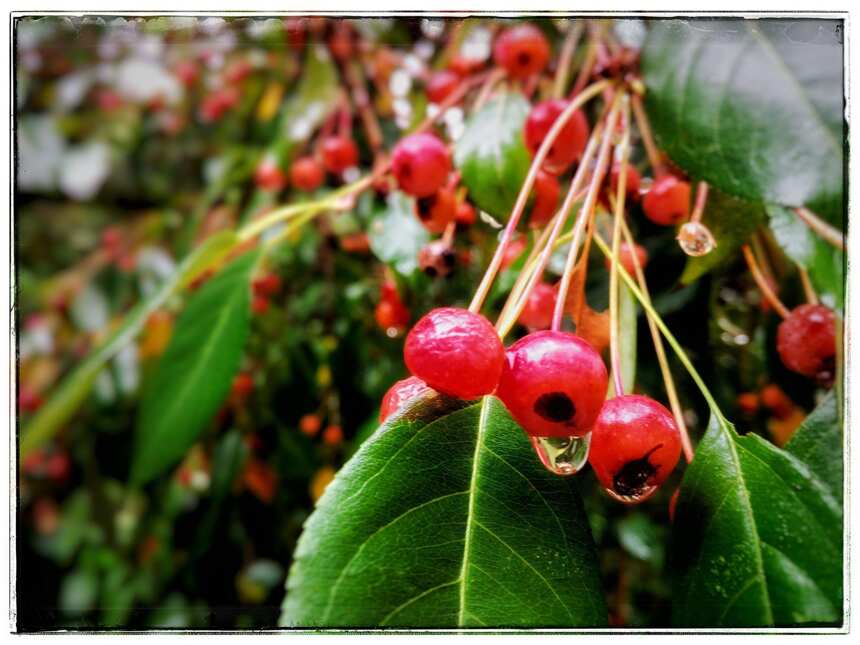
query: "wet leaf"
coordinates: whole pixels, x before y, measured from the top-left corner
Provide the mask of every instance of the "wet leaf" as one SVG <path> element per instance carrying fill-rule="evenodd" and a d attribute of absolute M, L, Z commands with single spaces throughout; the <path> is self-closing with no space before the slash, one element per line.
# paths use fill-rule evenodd
<path fill-rule="evenodd" d="M 283 626 L 410 627 L 593 626 L 605 624 L 607 612 L 600 587 L 596 554 L 575 479 L 554 476 L 542 468 L 522 430 L 513 422 L 502 404 L 493 397 L 472 403 L 431 396 L 417 402 L 376 430 L 328 487 L 308 521 L 295 553 L 281 619 Z"/>
<path fill-rule="evenodd" d="M 819 478 L 830 487 L 832 493 L 842 504 L 843 494 L 843 435 L 837 407 L 837 400 L 834 392 L 830 392 L 825 398 L 806 418 L 794 434 L 784 449 L 808 465 Z"/>

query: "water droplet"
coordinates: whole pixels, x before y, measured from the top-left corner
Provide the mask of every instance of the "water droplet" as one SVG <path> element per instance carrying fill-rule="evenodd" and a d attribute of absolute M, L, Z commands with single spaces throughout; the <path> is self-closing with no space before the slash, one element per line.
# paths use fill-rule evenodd
<path fill-rule="evenodd" d="M 712 234 L 708 228 L 699 222 L 687 222 L 680 228 L 677 239 L 682 250 L 688 255 L 696 257 L 705 255 L 711 252 L 717 245 L 715 240 Z"/>
<path fill-rule="evenodd" d="M 658 488 L 658 486 L 646 486 L 637 490 L 635 494 L 626 495 L 622 495 L 610 489 L 605 489 L 608 495 L 614 499 L 623 503 L 634 504 L 644 501 L 650 497 Z"/>
<path fill-rule="evenodd" d="M 587 463 L 591 437 L 589 433 L 581 437 L 570 436 L 566 437 L 531 437 L 530 441 L 542 464 L 551 472 L 557 475 L 568 476 L 577 473 Z"/>

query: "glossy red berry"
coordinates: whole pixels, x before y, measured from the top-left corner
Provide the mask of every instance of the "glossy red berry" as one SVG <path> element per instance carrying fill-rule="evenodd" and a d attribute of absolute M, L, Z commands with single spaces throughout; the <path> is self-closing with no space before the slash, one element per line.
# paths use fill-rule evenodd
<path fill-rule="evenodd" d="M 433 194 L 443 186 L 446 181 L 451 168 L 450 156 L 445 145 L 437 136 L 430 134 L 414 134 L 404 138 L 395 146 L 392 156 L 392 172 L 401 190 L 416 197 L 427 197 Z"/>
<path fill-rule="evenodd" d="M 581 157 L 585 149 L 589 135 L 588 123 L 583 113 L 577 109 L 569 119 L 553 143 L 543 164 L 543 169 L 553 174 L 561 174 L 575 161 Z M 567 101 L 556 99 L 540 102 L 532 108 L 524 127 L 524 137 L 526 145 L 533 155 L 537 152 L 555 122 L 568 105 Z"/>
<path fill-rule="evenodd" d="M 540 437 L 559 437 L 582 436 L 589 432 L 600 410 L 606 395 L 608 380 L 606 368 L 600 356 L 586 341 L 571 333 L 558 331 L 539 331 L 527 335 L 507 349 L 505 366 L 497 393 L 515 419 L 529 435 Z"/>
<path fill-rule="evenodd" d="M 349 168 L 356 166 L 358 162 L 358 150 L 354 141 L 350 137 L 334 135 L 327 138 L 323 141 L 321 148 L 321 153 L 323 164 L 328 171 L 333 174 L 338 174 Z"/>
<path fill-rule="evenodd" d="M 447 70 L 443 70 L 433 74 L 428 80 L 426 88 L 426 92 L 428 99 L 431 103 L 441 103 L 456 90 L 461 80 L 459 75 L 454 72 Z"/>
<path fill-rule="evenodd" d="M 689 217 L 691 187 L 689 183 L 671 175 L 665 175 L 655 180 L 655 181 L 644 197 L 642 206 L 646 217 L 656 224 L 666 226 L 673 226 L 685 220 Z"/>
<path fill-rule="evenodd" d="M 416 397 L 428 392 L 432 391 L 422 380 L 413 376 L 398 381 L 391 386 L 382 399 L 380 411 L 380 423 L 384 423 L 390 416 L 396 412 L 408 402 Z"/>
<path fill-rule="evenodd" d="M 438 239 L 427 244 L 419 251 L 418 258 L 419 266 L 424 273 L 430 277 L 444 277 L 450 274 L 456 266 L 456 255 L 450 243 L 443 239 Z"/>
<path fill-rule="evenodd" d="M 428 231 L 435 234 L 442 234 L 456 216 L 457 204 L 455 192 L 447 188 L 442 188 L 430 196 L 415 199 L 415 209 L 416 215 Z"/>
<path fill-rule="evenodd" d="M 495 392 L 505 361 L 505 351 L 496 331 L 486 318 L 465 309 L 446 307 L 432 310 L 417 322 L 408 335 L 404 347 L 405 363 L 412 374 L 421 379 L 430 387 L 445 394 L 464 399 L 472 399 Z"/>
<path fill-rule="evenodd" d="M 524 23 L 507 29 L 497 38 L 493 50 L 493 55 L 496 65 L 505 69 L 510 76 L 516 78 L 525 78 L 541 71 L 546 67 L 550 56 L 550 49 L 548 41 L 540 30 L 532 24 Z"/>
<path fill-rule="evenodd" d="M 793 309 L 787 318 L 780 323 L 777 333 L 777 351 L 784 365 L 790 370 L 809 377 L 814 377 L 823 383 L 832 382 L 834 376 L 836 347 L 835 330 L 835 317 L 833 311 L 822 305 L 804 304 Z"/>
<path fill-rule="evenodd" d="M 255 172 L 255 183 L 257 187 L 263 190 L 276 192 L 282 190 L 287 184 L 287 176 L 279 167 L 275 160 L 267 158 L 261 161 Z"/>
<path fill-rule="evenodd" d="M 635 253 L 640 268 L 644 271 L 648 261 L 648 255 L 646 249 L 639 244 L 635 244 L 632 253 L 630 247 L 627 243 L 622 242 L 619 247 L 619 258 L 621 265 L 630 276 L 635 278 L 636 274 L 633 253 Z M 605 265 L 607 269 L 611 269 L 611 262 L 608 257 L 605 261 Z"/>
<path fill-rule="evenodd" d="M 455 217 L 458 227 L 466 228 L 475 223 L 477 216 L 475 209 L 472 205 L 464 201 L 459 203 L 455 212 Z"/>
<path fill-rule="evenodd" d="M 301 190 L 310 192 L 316 190 L 324 182 L 325 171 L 321 164 L 313 157 L 308 156 L 297 159 L 291 164 L 290 171 L 290 180 L 295 187 Z"/>
<path fill-rule="evenodd" d="M 625 197 L 628 202 L 638 203 L 640 199 L 640 189 L 641 179 L 637 169 L 628 163 L 626 170 Z M 618 184 L 621 171 L 621 166 L 620 162 L 614 163 L 610 172 L 610 185 L 613 197 L 617 194 Z"/>
<path fill-rule="evenodd" d="M 638 395 L 626 395 L 617 397 L 605 402 L 592 431 L 589 461 L 601 485 L 614 497 L 622 501 L 634 503 L 648 498 L 670 475 L 678 461 L 681 450 L 681 437 L 673 416 L 664 406 L 649 397 Z"/>
<path fill-rule="evenodd" d="M 552 320 L 553 312 L 557 298 L 556 289 L 552 286 L 546 283 L 538 283 L 533 289 L 528 298 L 519 318 L 519 322 L 531 330 L 540 330 L 549 328 Z"/>
<path fill-rule="evenodd" d="M 537 227 L 544 225 L 556 214 L 561 190 L 559 182 L 556 176 L 541 169 L 537 171 L 534 187 L 534 193 L 535 197 L 529 221 L 531 225 Z"/>

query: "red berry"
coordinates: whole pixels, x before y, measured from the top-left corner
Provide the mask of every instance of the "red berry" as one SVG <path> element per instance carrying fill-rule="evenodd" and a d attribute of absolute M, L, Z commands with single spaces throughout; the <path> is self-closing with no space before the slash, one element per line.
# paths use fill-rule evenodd
<path fill-rule="evenodd" d="M 459 227 L 468 227 L 475 223 L 477 216 L 475 209 L 472 205 L 464 201 L 459 203 L 455 212 L 455 219 Z"/>
<path fill-rule="evenodd" d="M 224 78 L 227 83 L 233 84 L 237 84 L 244 80 L 253 70 L 252 64 L 247 59 L 238 59 L 229 64 L 229 65 L 224 72 Z"/>
<path fill-rule="evenodd" d="M 793 402 L 778 385 L 772 383 L 763 387 L 760 393 L 760 398 L 762 405 L 770 411 L 772 415 L 778 418 L 786 418 L 793 410 L 795 406 Z"/>
<path fill-rule="evenodd" d="M 380 423 L 384 423 L 386 419 L 403 407 L 407 402 L 431 390 L 422 380 L 413 376 L 398 381 L 391 386 L 382 399 L 380 411 Z"/>
<path fill-rule="evenodd" d="M 533 226 L 537 227 L 545 225 L 556 213 L 561 190 L 560 185 L 556 176 L 541 169 L 536 174 L 534 189 L 535 200 L 532 208 L 529 222 Z"/>
<path fill-rule="evenodd" d="M 272 273 L 268 273 L 252 281 L 252 289 L 255 295 L 266 297 L 269 297 L 274 295 L 280 290 L 282 282 L 280 277 L 276 274 Z"/>
<path fill-rule="evenodd" d="M 457 88 L 460 83 L 460 76 L 454 72 L 446 70 L 442 70 L 433 74 L 427 82 L 426 91 L 428 99 L 431 103 L 442 103 Z"/>
<path fill-rule="evenodd" d="M 265 313 L 269 307 L 269 301 L 266 297 L 257 295 L 252 298 L 252 309 L 253 313 L 260 315 Z"/>
<path fill-rule="evenodd" d="M 449 275 L 453 270 L 456 265 L 456 255 L 450 243 L 441 238 L 425 245 L 419 252 L 418 257 L 419 266 L 424 273 L 430 277 L 443 277 Z"/>
<path fill-rule="evenodd" d="M 195 84 L 200 75 L 199 66 L 192 60 L 184 60 L 177 64 L 175 71 L 176 76 L 182 85 L 189 87 Z"/>
<path fill-rule="evenodd" d="M 322 142 L 321 152 L 323 164 L 328 171 L 333 174 L 338 174 L 349 168 L 354 167 L 358 162 L 358 150 L 354 141 L 350 137 L 336 135 L 327 138 Z"/>
<path fill-rule="evenodd" d="M 793 309 L 785 320 L 779 324 L 777 335 L 777 350 L 783 363 L 788 369 L 803 375 L 816 378 L 824 384 L 832 382 L 835 372 L 835 317 L 833 311 L 822 305 L 804 304 Z"/>
<path fill-rule="evenodd" d="M 279 168 L 277 163 L 272 158 L 266 158 L 261 161 L 255 172 L 255 183 L 259 189 L 276 192 L 281 190 L 287 185 L 287 178 L 284 172 Z"/>
<path fill-rule="evenodd" d="M 301 432 L 306 435 L 312 437 L 317 434 L 321 426 L 321 421 L 319 415 L 310 413 L 302 416 L 299 421 L 299 427 Z"/>
<path fill-rule="evenodd" d="M 551 321 L 557 297 L 556 291 L 554 287 L 546 283 L 538 283 L 531 292 L 521 313 L 519 319 L 520 323 L 532 330 L 540 330 L 549 328 Z"/>
<path fill-rule="evenodd" d="M 752 416 L 757 412 L 759 407 L 759 396 L 754 392 L 743 392 L 738 395 L 736 399 L 736 405 L 745 416 Z"/>
<path fill-rule="evenodd" d="M 43 400 L 40 394 L 27 385 L 21 384 L 19 389 L 18 398 L 18 402 L 19 410 L 26 412 L 34 412 L 42 405 Z"/>
<path fill-rule="evenodd" d="M 581 157 L 585 149 L 589 135 L 588 123 L 583 113 L 577 109 L 569 119 L 550 148 L 543 165 L 544 169 L 553 174 L 561 174 L 572 163 Z M 524 136 L 526 145 L 533 155 L 537 152 L 556 120 L 568 105 L 567 101 L 558 99 L 541 102 L 533 107 L 524 125 Z"/>
<path fill-rule="evenodd" d="M 307 156 L 295 160 L 292 164 L 290 170 L 290 180 L 295 187 L 301 190 L 310 192 L 315 190 L 323 183 L 325 171 L 321 164 L 313 157 Z"/>
<path fill-rule="evenodd" d="M 506 29 L 497 39 L 494 45 L 493 54 L 495 63 L 506 70 L 509 75 L 515 78 L 525 78 L 541 71 L 545 68 L 549 60 L 550 52 L 549 44 L 541 31 L 530 23 L 525 23 Z"/>
<path fill-rule="evenodd" d="M 678 224 L 689 217 L 689 206 L 691 189 L 689 183 L 670 174 L 656 179 L 644 197 L 643 202 L 643 210 L 647 218 L 659 225 L 670 226 Z"/>
<path fill-rule="evenodd" d="M 336 20 L 332 34 L 329 39 L 328 44 L 333 56 L 338 60 L 342 62 L 347 61 L 353 54 L 353 35 L 352 30 L 348 23 L 342 20 Z"/>
<path fill-rule="evenodd" d="M 558 331 L 539 331 L 527 335 L 507 349 L 505 366 L 496 395 L 504 402 L 511 414 L 529 435 L 541 437 L 564 437 L 585 435 L 590 431 L 605 399 L 608 381 L 606 368 L 600 356 L 586 341 L 571 333 Z"/>
<path fill-rule="evenodd" d="M 452 58 L 448 64 L 448 70 L 456 74 L 461 77 L 466 77 L 482 68 L 484 63 L 482 60 L 471 58 L 461 55 L 457 55 Z"/>
<path fill-rule="evenodd" d="M 234 377 L 231 388 L 231 394 L 237 399 L 241 401 L 247 398 L 253 390 L 254 386 L 253 376 L 246 372 L 240 372 Z"/>
<path fill-rule="evenodd" d="M 524 237 L 520 236 L 510 239 L 510 241 L 504 252 L 500 268 L 504 270 L 510 267 L 520 257 L 527 247 L 528 243 Z"/>
<path fill-rule="evenodd" d="M 432 310 L 417 322 L 408 335 L 404 347 L 404 359 L 411 373 L 424 381 L 430 387 L 445 394 L 464 399 L 473 399 L 496 391 L 504 365 L 505 351 L 496 331 L 485 317 L 464 309 L 447 307 Z"/>
<path fill-rule="evenodd" d="M 329 425 L 323 432 L 323 443 L 330 445 L 339 445 L 343 440 L 343 432 L 341 426 L 337 425 Z"/>
<path fill-rule="evenodd" d="M 106 88 L 99 91 L 96 98 L 100 110 L 107 112 L 112 112 L 122 107 L 123 103 L 122 97 L 116 92 L 110 89 Z"/>
<path fill-rule="evenodd" d="M 640 199 L 640 176 L 636 168 L 628 163 L 626 171 L 626 189 L 625 187 L 626 199 L 630 202 L 637 203 Z M 610 172 L 610 185 L 613 197 L 616 196 L 621 167 L 620 162 L 614 163 Z"/>
<path fill-rule="evenodd" d="M 441 188 L 436 193 L 426 197 L 415 199 L 415 213 L 427 230 L 435 234 L 442 234 L 455 217 L 457 208 L 455 192 L 447 188 Z"/>
<path fill-rule="evenodd" d="M 669 477 L 679 458 L 681 450 L 680 433 L 671 412 L 652 398 L 639 395 L 626 395 L 617 397 L 605 402 L 592 431 L 589 461 L 600 483 L 613 497 L 626 502 L 639 502 L 647 498 Z"/>
<path fill-rule="evenodd" d="M 446 181 L 451 168 L 450 156 L 445 145 L 437 136 L 430 134 L 414 134 L 404 138 L 395 146 L 392 156 L 392 171 L 401 190 L 416 197 L 428 197 L 441 188 Z"/>
<path fill-rule="evenodd" d="M 621 265 L 628 274 L 632 277 L 636 277 L 635 269 L 634 258 L 629 245 L 625 242 L 622 242 L 619 247 L 619 258 Z M 646 249 L 639 244 L 635 244 L 634 249 L 640 269 L 644 270 L 648 261 L 648 255 Z M 611 262 L 608 257 L 605 261 L 605 265 L 607 269 L 611 269 Z"/>

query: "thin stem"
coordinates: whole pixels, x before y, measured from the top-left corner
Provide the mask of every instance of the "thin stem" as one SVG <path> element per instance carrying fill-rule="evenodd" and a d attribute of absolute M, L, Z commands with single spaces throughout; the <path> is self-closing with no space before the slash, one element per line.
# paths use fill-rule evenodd
<path fill-rule="evenodd" d="M 587 49 L 585 58 L 569 95 L 571 98 L 577 96 L 585 86 L 592 72 L 596 58 L 596 47 L 594 42 L 590 42 Z"/>
<path fill-rule="evenodd" d="M 564 94 L 564 89 L 567 84 L 570 73 L 570 69 L 574 54 L 579 41 L 584 30 L 584 23 L 580 20 L 573 19 L 571 23 L 561 49 L 559 60 L 554 80 L 552 94 L 553 98 L 561 98 Z"/>
<path fill-rule="evenodd" d="M 745 244 L 742 248 L 743 254 L 750 271 L 757 285 L 764 296 L 782 318 L 788 317 L 789 311 L 777 296 L 764 276 L 749 245 Z"/>
<path fill-rule="evenodd" d="M 704 211 L 707 200 L 709 186 L 705 181 L 699 181 L 697 187 L 697 192 L 693 211 L 689 221 L 693 222 L 700 222 Z"/>
<path fill-rule="evenodd" d="M 828 243 L 837 248 L 843 251 L 845 250 L 844 238 L 843 233 L 831 225 L 809 210 L 801 207 L 793 210 L 807 226 Z"/>
<path fill-rule="evenodd" d="M 376 152 L 383 147 L 383 137 L 381 128 L 375 113 L 372 108 L 367 89 L 361 65 L 354 62 L 345 66 L 345 75 L 352 90 L 353 102 L 359 114 L 371 151 Z"/>
<path fill-rule="evenodd" d="M 614 101 L 607 119 L 607 123 L 596 168 L 590 182 L 589 189 L 579 215 L 573 235 L 573 240 L 567 258 L 552 318 L 552 330 L 560 329 L 566 301 L 572 278 L 577 253 L 586 221 L 590 219 L 595 206 L 598 193 L 603 180 L 608 162 L 608 153 L 620 106 L 620 93 Z"/>
<path fill-rule="evenodd" d="M 707 403 L 712 413 L 723 423 L 727 423 L 726 419 L 708 388 L 677 340 L 645 297 L 636 284 L 623 267 L 618 267 L 620 275 L 640 304 L 653 319 L 658 328 L 674 350 L 680 361 L 696 384 Z M 594 237 L 596 243 L 601 251 L 607 258 L 611 257 L 611 250 L 597 231 Z"/>
<path fill-rule="evenodd" d="M 505 77 L 505 70 L 500 68 L 490 73 L 484 82 L 472 107 L 473 112 L 477 112 L 486 102 L 489 99 L 491 92 L 497 83 Z"/>
<path fill-rule="evenodd" d="M 506 250 L 524 210 L 528 197 L 533 187 L 537 173 L 555 140 L 574 112 L 609 85 L 609 81 L 602 81 L 592 85 L 571 101 L 563 112 L 558 117 L 535 155 L 528 174 L 521 188 L 517 199 L 499 244 L 488 268 L 469 306 L 469 310 L 474 313 L 479 312 L 497 274 Z"/>
<path fill-rule="evenodd" d="M 807 302 L 814 305 L 819 304 L 819 300 L 806 269 L 802 266 L 798 264 L 798 269 Z"/>
<path fill-rule="evenodd" d="M 638 128 L 655 178 L 659 176 L 663 173 L 663 167 L 662 156 L 655 143 L 649 121 L 642 105 L 641 99 L 637 94 L 633 94 L 631 102 L 633 111 Z"/>
<path fill-rule="evenodd" d="M 688 463 L 692 461 L 694 452 L 674 382 L 668 362 L 660 333 L 650 312 L 646 309 L 646 317 L 666 390 L 672 412 L 681 435 L 682 448 L 685 458 Z M 646 301 L 651 305 L 651 299 L 644 273 L 637 254 L 632 252 L 632 257 L 637 281 Z M 622 228 L 628 248 L 635 248 L 635 243 L 626 222 L 622 222 Z"/>

